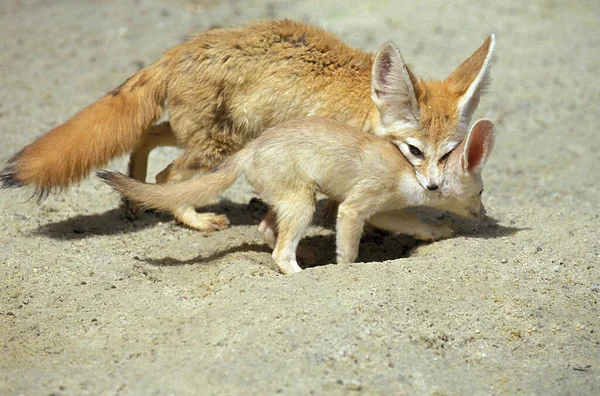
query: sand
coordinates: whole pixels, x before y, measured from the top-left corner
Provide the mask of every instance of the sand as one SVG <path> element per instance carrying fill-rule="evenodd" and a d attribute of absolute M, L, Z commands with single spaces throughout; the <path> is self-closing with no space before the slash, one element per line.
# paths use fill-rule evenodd
<path fill-rule="evenodd" d="M 317 220 L 303 243 L 319 254 L 304 272 L 291 276 L 279 275 L 255 228 L 265 208 L 250 201 L 255 193 L 240 180 L 212 210 L 230 215 L 232 227 L 207 235 L 177 226 L 168 215 L 148 213 L 130 222 L 118 207 L 119 197 L 94 177 L 39 204 L 28 200 L 31 190 L 7 190 L 0 193 L 0 395 L 135 394 L 600 394 L 600 263 L 599 70 L 600 5 L 596 1 L 418 2 L 382 1 L 128 1 L 3 1 L 0 5 L 0 89 L 6 101 L 0 102 L 1 163 L 41 134 L 65 120 L 193 33 L 216 26 L 236 26 L 250 19 L 284 17 L 312 22 L 335 32 L 354 46 L 373 52 L 386 40 L 395 40 L 413 71 L 426 78 L 444 78 L 492 32 L 498 34 L 497 59 L 492 69 L 493 81 L 475 116 L 492 118 L 497 126 L 497 143 L 484 172 L 488 221 L 478 225 L 457 221 L 459 236 L 430 244 L 404 236 L 375 233 L 363 239 L 358 264 L 334 266 L 334 233 Z M 152 155 L 150 173 L 154 175 L 178 155 L 175 149 L 161 149 Z M 119 158 L 107 168 L 125 170 L 127 160 Z"/>

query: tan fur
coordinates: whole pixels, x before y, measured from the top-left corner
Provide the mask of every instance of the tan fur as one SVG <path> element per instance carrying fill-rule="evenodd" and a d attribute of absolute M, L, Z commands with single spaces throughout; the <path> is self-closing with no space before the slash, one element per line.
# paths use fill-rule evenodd
<path fill-rule="evenodd" d="M 98 175 L 120 193 L 143 206 L 170 211 L 175 211 L 192 206 L 203 206 L 219 195 L 243 174 L 260 196 L 272 209 L 259 228 L 268 244 L 274 247 L 273 257 L 284 274 L 301 270 L 296 261 L 296 247 L 310 224 L 315 208 L 316 193 L 319 192 L 340 203 L 337 216 L 337 261 L 344 263 L 356 260 L 360 237 L 365 222 L 377 214 L 388 212 L 373 219 L 375 225 L 394 231 L 406 232 L 421 237 L 435 239 L 449 235 L 450 231 L 447 227 L 435 227 L 418 221 L 407 214 L 390 212 L 411 206 L 428 205 L 452 211 L 460 215 L 476 218 L 482 216 L 481 191 L 481 168 L 491 149 L 493 133 L 490 121 L 477 121 L 467 139 L 448 161 L 448 178 L 439 192 L 429 192 L 421 188 L 414 176 L 412 167 L 394 144 L 387 139 L 370 135 L 339 121 L 318 117 L 284 122 L 267 130 L 242 150 L 229 158 L 212 171 L 192 180 L 176 183 L 157 185 L 145 184 L 118 173 L 104 172 Z M 276 220 L 277 228 L 271 225 Z"/>
<path fill-rule="evenodd" d="M 448 85 L 440 81 L 420 81 L 420 87 L 421 95 L 417 98 L 420 110 L 420 121 L 421 131 L 424 137 L 440 142 L 446 139 L 453 139 L 462 140 L 464 134 L 456 129 L 458 118 L 456 110 L 459 97 Z"/>
<path fill-rule="evenodd" d="M 163 110 L 162 103 L 165 97 L 167 62 L 162 60 L 134 75 L 122 85 L 98 101 L 84 109 L 68 121 L 45 134 L 19 152 L 9 163 L 0 178 L 4 183 L 9 176 L 20 184 L 35 186 L 37 192 L 42 195 L 53 189 L 62 189 L 88 175 L 92 169 L 104 165 L 113 157 L 131 151 L 136 145 L 145 130 L 161 115 Z"/>
<path fill-rule="evenodd" d="M 483 64 L 490 53 L 490 49 L 493 44 L 493 36 L 490 36 L 479 48 L 452 73 L 447 77 L 445 81 L 452 89 L 457 97 L 464 94 L 481 71 Z"/>
<path fill-rule="evenodd" d="M 210 30 L 168 50 L 157 63 L 139 72 L 118 88 L 65 123 L 39 138 L 14 157 L 0 174 L 0 184 L 5 187 L 33 185 L 41 195 L 53 189 L 61 189 L 82 179 L 94 168 L 102 166 L 113 157 L 132 150 L 129 174 L 139 180 L 145 180 L 148 155 L 155 146 L 176 145 L 184 149 L 183 154 L 158 175 L 161 182 L 176 182 L 207 171 L 243 147 L 267 128 L 287 120 L 314 115 L 334 118 L 370 133 L 394 136 L 403 150 L 406 138 L 412 137 L 422 142 L 425 157 L 420 162 L 410 159 L 414 167 L 422 163 L 437 163 L 443 154 L 436 149 L 451 140 L 458 144 L 466 132 L 466 128 L 456 128 L 457 92 L 439 89 L 421 80 L 423 96 L 417 86 L 413 92 L 411 86 L 418 80 L 402 62 L 387 53 L 382 54 L 383 66 L 405 67 L 411 77 L 406 86 L 407 100 L 419 93 L 419 109 L 423 122 L 418 121 L 408 129 L 401 103 L 390 107 L 387 100 L 396 101 L 393 94 L 376 106 L 371 98 L 373 55 L 351 48 L 334 35 L 319 28 L 288 20 L 253 22 L 237 29 Z M 220 229 L 227 225 L 227 218 L 211 214 L 195 214 L 191 206 L 174 213 L 176 219 L 191 227 L 203 230 Z M 168 111 L 169 122 L 158 127 L 151 127 L 164 110 Z M 380 112 L 387 107 L 393 108 L 386 119 L 396 124 L 382 125 Z M 441 183 L 441 173 L 431 176 L 425 164 L 421 173 L 436 183 Z M 466 70 L 470 76 L 476 68 L 477 59 Z M 459 68 L 453 81 L 463 74 Z"/>
<path fill-rule="evenodd" d="M 417 177 L 423 188 L 436 190 L 444 180 L 444 169 L 449 154 L 463 139 L 472 116 L 479 103 L 481 94 L 489 82 L 489 70 L 495 44 L 495 38 L 492 34 L 478 50 L 459 66 L 452 74 L 442 81 L 427 81 L 417 78 L 410 69 L 406 70 L 414 95 L 414 107 L 418 108 L 418 115 L 412 124 L 401 123 L 398 127 L 392 124 L 384 133 L 393 139 L 414 167 Z M 419 152 L 418 156 L 413 154 L 415 147 Z M 377 103 L 378 95 L 374 95 L 373 99 Z M 377 76 L 374 69 L 374 82 Z M 397 57 L 401 59 L 398 51 Z"/>

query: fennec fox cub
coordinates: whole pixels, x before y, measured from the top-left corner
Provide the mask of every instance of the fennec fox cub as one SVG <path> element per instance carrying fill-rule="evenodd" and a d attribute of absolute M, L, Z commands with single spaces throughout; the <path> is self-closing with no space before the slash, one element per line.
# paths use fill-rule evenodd
<path fill-rule="evenodd" d="M 140 181 L 145 181 L 149 152 L 156 147 L 168 145 L 180 147 L 185 151 L 156 177 L 158 183 L 182 181 L 198 173 L 206 172 L 240 149 L 267 128 L 287 120 L 315 115 L 337 119 L 371 134 L 388 137 L 396 142 L 414 169 L 421 187 L 435 191 L 444 179 L 443 168 L 448 155 L 464 138 L 472 115 L 478 105 L 482 90 L 487 83 L 495 40 L 493 34 L 444 81 L 427 81 L 417 78 L 406 65 L 397 46 L 390 42 L 384 44 L 375 56 L 350 47 L 334 35 L 319 28 L 287 20 L 254 22 L 237 29 L 219 29 L 207 31 L 166 51 L 159 60 L 135 74 L 118 87 L 61 125 L 46 133 L 14 155 L 0 175 L 0 186 L 5 187 L 33 186 L 37 195 L 42 198 L 51 191 L 63 189 L 87 176 L 92 169 L 104 166 L 114 157 L 130 151 L 129 175 Z M 199 230 L 222 229 L 228 225 L 227 217 L 210 213 L 197 214 L 192 206 L 179 206 L 173 214 L 179 222 Z M 166 113 L 170 121 L 154 125 Z"/>
<path fill-rule="evenodd" d="M 336 228 L 337 263 L 352 263 L 357 257 L 359 242 L 365 221 L 373 220 L 374 225 L 393 231 L 405 232 L 416 222 L 403 216 L 398 223 L 386 216 L 376 217 L 381 213 L 418 205 L 433 206 L 472 218 L 480 218 L 484 213 L 481 197 L 482 189 L 481 170 L 492 148 L 494 139 L 493 124 L 488 120 L 480 120 L 475 123 L 463 143 L 451 153 L 446 165 L 446 177 L 438 191 L 424 190 L 416 178 L 414 169 L 393 141 L 368 134 L 335 120 L 317 117 L 300 120 L 292 120 L 269 129 L 243 149 L 220 164 L 213 170 L 195 179 L 177 183 L 157 185 L 146 184 L 116 172 L 102 172 L 97 175 L 123 195 L 146 208 L 175 211 L 183 207 L 205 205 L 234 183 L 242 173 L 273 211 L 278 231 L 273 253 L 274 260 L 283 273 L 293 273 L 301 270 L 296 259 L 296 249 L 312 219 L 315 209 L 316 193 L 320 192 L 339 203 Z M 402 219 L 413 224 L 403 224 Z M 416 228 L 424 228 L 424 222 Z"/>

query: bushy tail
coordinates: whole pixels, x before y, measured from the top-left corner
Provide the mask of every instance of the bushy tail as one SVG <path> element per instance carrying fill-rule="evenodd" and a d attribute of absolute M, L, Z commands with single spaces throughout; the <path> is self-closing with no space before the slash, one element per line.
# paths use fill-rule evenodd
<path fill-rule="evenodd" d="M 0 188 L 20 187 L 30 185 L 34 187 L 36 195 L 42 197 L 54 190 L 61 190 L 87 176 L 92 169 L 106 165 L 112 158 L 132 150 L 146 129 L 162 115 L 166 92 L 167 80 L 169 73 L 168 60 L 163 58 L 152 65 L 138 72 L 117 88 L 96 102 L 85 108 L 65 123 L 51 130 L 24 148 L 10 159 L 7 165 L 0 173 Z"/>
<path fill-rule="evenodd" d="M 212 171 L 194 179 L 170 184 L 149 184 L 138 181 L 121 173 L 105 171 L 97 172 L 97 176 L 104 180 L 109 186 L 143 208 L 150 208 L 172 212 L 185 206 L 201 207 L 207 205 L 233 184 L 243 171 L 239 155 L 235 155 L 224 162 Z"/>

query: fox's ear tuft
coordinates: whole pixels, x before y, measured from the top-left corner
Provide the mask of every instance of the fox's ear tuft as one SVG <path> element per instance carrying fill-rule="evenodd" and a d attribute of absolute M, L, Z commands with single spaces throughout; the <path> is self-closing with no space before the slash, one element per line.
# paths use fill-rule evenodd
<path fill-rule="evenodd" d="M 391 42 L 387 42 L 380 49 L 375 57 L 372 70 L 372 98 L 380 113 L 381 121 L 384 126 L 388 126 L 397 121 L 410 124 L 418 125 L 418 118 L 419 110 L 415 93 L 419 89 L 418 85 L 419 83 L 405 63 L 397 46 Z"/>
<path fill-rule="evenodd" d="M 481 95 L 489 83 L 490 79 L 490 70 L 495 48 L 496 37 L 492 33 L 481 46 L 452 73 L 445 79 L 459 99 L 458 100 L 458 108 L 459 118 L 466 128 L 479 103 Z"/>
<path fill-rule="evenodd" d="M 469 132 L 465 142 L 464 150 L 461 156 L 461 163 L 463 171 L 467 173 L 473 173 L 480 172 L 488 157 L 492 150 L 494 143 L 494 124 L 489 119 L 480 119 L 474 123 Z"/>

